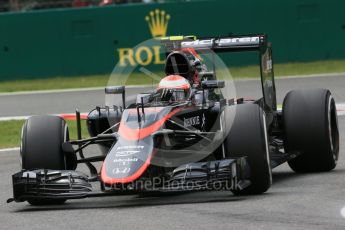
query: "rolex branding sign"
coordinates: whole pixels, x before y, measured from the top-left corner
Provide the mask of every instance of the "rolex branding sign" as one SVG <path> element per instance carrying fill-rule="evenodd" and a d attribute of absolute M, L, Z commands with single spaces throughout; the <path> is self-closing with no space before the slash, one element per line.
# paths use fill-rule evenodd
<path fill-rule="evenodd" d="M 158 44 L 153 46 L 141 46 L 134 48 L 136 49 L 130 48 L 118 48 L 117 53 L 120 66 L 124 66 L 132 65 L 130 66 L 141 65 L 146 66 L 152 64 L 158 65 L 160 64 L 164 64 L 164 59 L 160 56 L 163 52 L 161 51 L 162 47 Z M 168 25 L 171 18 L 169 14 L 161 9 L 156 9 L 151 11 L 145 16 L 143 21 L 147 23 L 146 27 L 149 30 L 152 37 L 153 38 L 165 37 L 167 34 Z M 143 22 L 142 25 L 145 26 Z"/>
<path fill-rule="evenodd" d="M 167 30 L 168 26 L 168 23 L 170 19 L 170 15 L 165 12 L 158 9 L 154 10 L 156 11 L 151 11 L 145 18 L 148 24 L 148 26 L 152 35 L 152 37 L 156 38 L 157 37 L 165 37 L 166 35 Z"/>

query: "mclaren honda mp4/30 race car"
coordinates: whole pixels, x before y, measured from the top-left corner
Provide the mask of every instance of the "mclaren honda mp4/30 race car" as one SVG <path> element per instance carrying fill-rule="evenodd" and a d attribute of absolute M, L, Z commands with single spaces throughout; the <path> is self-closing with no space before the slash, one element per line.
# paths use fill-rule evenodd
<path fill-rule="evenodd" d="M 135 102 L 126 105 L 125 86 L 109 86 L 104 89 L 106 94 L 122 94 L 122 105 L 95 109 L 88 114 L 87 123 L 90 138 L 81 139 L 80 113 L 76 111 L 78 140 L 70 140 L 68 127 L 63 119 L 57 116 L 33 116 L 27 119 L 22 129 L 21 146 L 21 171 L 13 175 L 13 197 L 7 201 L 28 202 L 33 205 L 56 204 L 63 203 L 68 199 L 154 192 L 226 189 L 237 195 L 260 194 L 268 190 L 272 183 L 272 169 L 286 162 L 295 172 L 316 172 L 333 170 L 336 166 L 339 152 L 339 136 L 335 101 L 328 89 L 291 90 L 285 97 L 281 111 L 277 109 L 275 84 L 273 71 L 271 46 L 264 34 L 244 36 L 197 39 L 193 37 L 169 37 L 160 39 L 166 51 L 165 77 L 161 80 L 156 90 L 139 94 Z M 227 82 L 218 79 L 214 70 L 208 72 L 197 53 L 208 52 L 229 52 L 254 51 L 258 52 L 261 78 L 262 97 L 254 100 L 225 98 L 221 92 Z M 99 154 L 85 157 L 83 149 L 91 145 L 98 145 L 100 149 Z M 86 164 L 90 172 L 90 176 L 75 170 L 78 164 Z M 100 190 L 92 190 L 91 182 L 100 183 Z M 102 162 L 98 170 L 95 166 L 95 162 Z"/>

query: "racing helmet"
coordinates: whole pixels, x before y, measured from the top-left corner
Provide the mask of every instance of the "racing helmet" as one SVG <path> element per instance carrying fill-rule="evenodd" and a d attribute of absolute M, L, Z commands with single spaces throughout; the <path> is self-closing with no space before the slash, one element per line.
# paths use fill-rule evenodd
<path fill-rule="evenodd" d="M 162 101 L 182 101 L 187 100 L 190 98 L 191 92 L 191 86 L 188 80 L 185 78 L 179 75 L 170 75 L 165 77 L 160 81 L 157 89 L 157 93 L 159 94 Z"/>
<path fill-rule="evenodd" d="M 199 83 L 197 78 L 198 73 L 203 71 L 203 67 L 199 55 L 196 53 L 194 49 L 188 48 L 186 48 L 181 50 L 172 52 L 167 56 L 165 66 L 165 71 L 166 75 L 179 75 L 185 78 L 192 84 L 197 84 Z"/>

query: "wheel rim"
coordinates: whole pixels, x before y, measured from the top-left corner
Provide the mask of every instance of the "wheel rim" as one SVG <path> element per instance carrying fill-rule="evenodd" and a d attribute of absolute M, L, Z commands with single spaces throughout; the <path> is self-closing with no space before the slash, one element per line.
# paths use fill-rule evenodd
<path fill-rule="evenodd" d="M 329 97 L 328 106 L 328 131 L 330 143 L 331 150 L 332 152 L 333 158 L 335 162 L 336 163 L 338 159 L 339 139 L 338 122 L 335 103 L 332 97 L 332 96 Z"/>
<path fill-rule="evenodd" d="M 69 140 L 69 138 L 68 127 L 66 123 L 64 125 L 64 133 L 63 131 L 64 135 L 63 138 L 63 142 L 65 142 Z M 67 168 L 67 163 L 66 154 L 64 154 L 64 166 L 66 170 Z"/>
<path fill-rule="evenodd" d="M 19 158 L 20 166 L 23 170 L 23 158 L 22 160 L 23 154 L 22 155 L 23 150 L 23 146 L 24 136 L 25 122 L 23 126 L 22 125 L 20 140 L 20 156 Z"/>

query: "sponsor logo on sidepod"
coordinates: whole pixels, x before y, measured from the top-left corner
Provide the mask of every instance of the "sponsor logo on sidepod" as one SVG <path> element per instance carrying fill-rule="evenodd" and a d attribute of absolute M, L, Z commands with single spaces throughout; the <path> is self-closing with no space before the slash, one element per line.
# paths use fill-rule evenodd
<path fill-rule="evenodd" d="M 141 151 L 118 151 L 120 152 L 116 152 L 115 156 L 120 157 L 125 156 L 129 156 L 137 153 Z"/>

